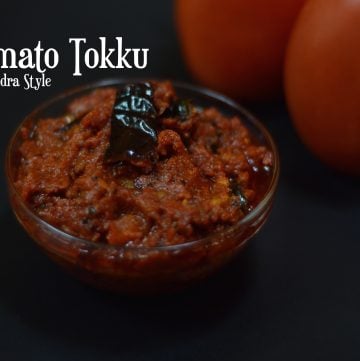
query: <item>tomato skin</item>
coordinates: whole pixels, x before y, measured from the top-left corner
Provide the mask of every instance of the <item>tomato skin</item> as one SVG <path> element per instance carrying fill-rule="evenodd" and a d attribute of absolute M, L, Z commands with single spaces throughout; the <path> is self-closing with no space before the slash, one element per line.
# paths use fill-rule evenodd
<path fill-rule="evenodd" d="M 184 56 L 190 70 L 195 78 L 205 85 L 242 100 L 249 100 L 270 99 L 276 97 L 281 93 L 284 55 L 290 31 L 295 20 L 305 0 L 176 0 L 175 5 L 175 12 L 178 32 Z"/>
<path fill-rule="evenodd" d="M 360 0 L 309 0 L 302 11 L 292 33 L 287 52 L 285 70 L 285 87 L 288 106 L 295 126 L 302 140 L 321 160 L 337 169 L 360 175 L 360 36 Z"/>

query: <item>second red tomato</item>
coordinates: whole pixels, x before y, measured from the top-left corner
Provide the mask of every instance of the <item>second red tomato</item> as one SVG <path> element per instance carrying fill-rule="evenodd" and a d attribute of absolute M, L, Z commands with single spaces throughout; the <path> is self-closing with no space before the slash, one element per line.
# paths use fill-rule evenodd
<path fill-rule="evenodd" d="M 177 0 L 175 9 L 179 35 L 185 59 L 193 76 L 205 85 L 242 100 L 248 100 L 269 99 L 280 94 L 283 62 L 285 49 L 292 26 L 303 4 L 304 0 L 203 0 Z"/>

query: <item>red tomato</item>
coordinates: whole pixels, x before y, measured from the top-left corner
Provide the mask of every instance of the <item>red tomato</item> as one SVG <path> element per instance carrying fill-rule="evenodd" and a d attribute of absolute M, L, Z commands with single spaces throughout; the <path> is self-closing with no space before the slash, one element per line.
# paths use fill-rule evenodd
<path fill-rule="evenodd" d="M 285 79 L 286 95 L 290 112 L 294 123 L 302 140 L 321 160 L 338 169 L 360 174 L 360 0 L 309 0 L 302 11 L 294 28 L 289 45 L 286 58 Z"/>
<path fill-rule="evenodd" d="M 305 0 L 180 0 L 176 0 L 175 8 L 178 31 L 185 59 L 191 71 L 196 78 L 205 85 L 235 97 L 247 100 L 268 99 L 279 95 L 281 87 L 284 55 L 288 37 L 295 19 Z"/>

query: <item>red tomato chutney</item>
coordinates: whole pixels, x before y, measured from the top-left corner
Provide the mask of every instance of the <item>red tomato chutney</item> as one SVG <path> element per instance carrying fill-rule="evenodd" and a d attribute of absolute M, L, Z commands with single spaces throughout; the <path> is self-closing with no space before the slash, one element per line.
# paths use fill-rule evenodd
<path fill-rule="evenodd" d="M 23 199 L 40 218 L 69 234 L 91 241 L 131 247 L 151 247 L 177 245 L 202 238 L 235 224 L 256 206 L 268 188 L 273 166 L 273 153 L 264 146 L 257 144 L 239 117 L 226 117 L 214 108 L 200 108 L 178 98 L 170 81 L 132 84 L 120 89 L 109 87 L 96 90 L 71 102 L 61 117 L 40 119 L 32 129 L 22 127 L 21 132 L 23 140 L 19 150 L 21 160 L 17 171 L 15 185 Z"/>

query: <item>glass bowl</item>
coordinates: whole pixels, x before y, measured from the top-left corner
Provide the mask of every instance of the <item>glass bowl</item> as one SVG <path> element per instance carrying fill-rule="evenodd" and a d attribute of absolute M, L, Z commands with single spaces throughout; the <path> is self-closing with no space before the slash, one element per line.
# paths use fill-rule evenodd
<path fill-rule="evenodd" d="M 15 171 L 20 160 L 18 150 L 21 141 L 20 128 L 24 126 L 31 127 L 41 118 L 58 116 L 62 114 L 66 105 L 75 98 L 82 96 L 97 88 L 112 86 L 120 86 L 135 80 L 123 79 L 109 79 L 67 91 L 38 107 L 24 119 L 10 141 L 6 156 L 6 173 L 11 205 L 17 218 L 27 232 L 47 255 L 77 278 L 96 287 L 108 290 L 129 293 L 155 293 L 182 289 L 208 276 L 235 257 L 249 240 L 258 232 L 268 217 L 273 201 L 279 174 L 279 158 L 275 144 L 270 134 L 260 122 L 247 111 L 229 98 L 210 90 L 178 82 L 173 82 L 175 89 L 180 97 L 193 100 L 196 106 L 205 107 L 214 106 L 227 115 L 238 115 L 250 131 L 259 144 L 267 146 L 274 156 L 274 165 L 270 181 L 263 198 L 253 210 L 237 223 L 220 232 L 213 233 L 205 238 L 197 239 L 178 245 L 154 247 L 128 247 L 97 243 L 70 235 L 39 218 L 20 196 L 14 185 Z"/>

